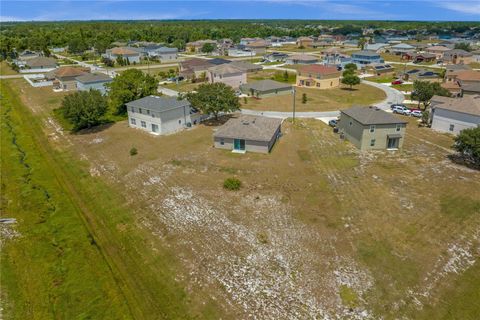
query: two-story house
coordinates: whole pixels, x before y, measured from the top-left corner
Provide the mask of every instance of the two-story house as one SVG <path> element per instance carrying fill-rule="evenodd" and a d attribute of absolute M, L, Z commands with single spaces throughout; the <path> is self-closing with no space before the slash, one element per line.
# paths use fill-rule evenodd
<path fill-rule="evenodd" d="M 358 65 L 360 68 L 373 63 L 384 63 L 384 59 L 380 56 L 380 54 L 373 51 L 363 50 L 361 51 L 355 52 L 351 54 L 352 62 Z"/>
<path fill-rule="evenodd" d="M 127 103 L 128 122 L 130 127 L 137 128 L 156 135 L 170 134 L 199 123 L 201 116 L 198 111 L 191 107 L 191 104 L 186 100 L 180 100 L 175 97 L 166 97 L 152 95 Z"/>
<path fill-rule="evenodd" d="M 247 83 L 246 71 L 240 68 L 228 63 L 226 63 L 209 68 L 207 74 L 207 78 L 210 83 L 215 83 L 219 82 L 224 83 L 236 89 L 237 89 L 243 84 Z"/>
<path fill-rule="evenodd" d="M 299 68 L 297 72 L 296 83 L 297 86 L 308 87 L 319 89 L 326 89 L 338 87 L 340 84 L 340 77 L 341 73 L 336 67 L 321 65 L 306 65 Z"/>
<path fill-rule="evenodd" d="M 392 114 L 386 112 L 376 107 L 361 107 L 357 106 L 349 109 L 341 110 L 340 118 L 337 125 L 340 133 L 349 141 L 361 150 L 365 150 L 398 149 L 402 147 L 406 129 L 407 122 L 398 118 Z"/>

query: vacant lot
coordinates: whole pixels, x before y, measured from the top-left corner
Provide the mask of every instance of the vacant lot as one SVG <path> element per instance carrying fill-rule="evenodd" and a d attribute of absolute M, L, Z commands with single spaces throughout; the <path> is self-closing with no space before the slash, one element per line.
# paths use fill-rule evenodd
<path fill-rule="evenodd" d="M 6 61 L 1 61 L 0 64 L 0 75 L 12 75 L 19 74 L 15 71 L 14 71 Z"/>
<path fill-rule="evenodd" d="M 345 88 L 338 88 L 322 90 L 304 88 L 296 87 L 296 111 L 330 111 L 347 108 L 353 105 L 369 105 L 382 100 L 386 97 L 383 91 L 377 88 L 364 84 L 360 84 L 352 90 Z M 244 99 L 240 99 L 243 108 L 266 111 L 291 111 L 293 107 L 292 104 L 293 99 L 291 95 L 280 95 L 282 96 L 270 97 L 261 99 L 253 98 L 247 98 L 247 104 Z M 307 94 L 307 102 L 302 104 L 302 95 Z"/>
<path fill-rule="evenodd" d="M 128 224 L 128 233 L 146 229 L 151 235 L 134 257 L 148 256 L 160 248 L 168 247 L 178 261 L 175 277 L 185 288 L 188 299 L 195 307 L 207 302 L 201 314 L 212 319 L 226 313 L 225 318 L 298 319 L 312 318 L 357 319 L 440 319 L 445 318 L 476 319 L 480 311 L 478 288 L 480 284 L 479 240 L 480 214 L 480 173 L 455 164 L 448 159 L 452 137 L 417 127 L 414 119 L 410 119 L 403 151 L 362 153 L 335 135 L 329 127 L 318 121 L 284 122 L 282 136 L 270 155 L 250 154 L 241 155 L 212 148 L 213 126 L 202 125 L 187 131 L 165 137 L 155 137 L 128 127 L 125 121 L 88 133 L 73 135 L 50 135 L 50 141 L 63 141 L 61 147 L 86 164 L 85 180 L 92 178 L 103 183 L 124 201 L 123 208 L 133 214 L 134 221 Z M 144 293 L 151 298 L 160 291 L 154 289 L 164 264 L 148 259 L 132 273 L 147 289 Z M 223 190 L 223 180 L 234 176 L 242 181 L 242 188 L 237 192 Z M 122 241 L 126 259 L 132 247 L 127 241 Z M 129 156 L 131 146 L 139 149 L 136 156 Z M 118 224 L 113 234 L 121 233 L 125 225 Z M 159 273 L 137 272 L 146 268 Z M 149 307 L 146 301 L 138 309 Z M 150 276 L 152 284 L 143 282 Z M 30 100 L 32 108 L 39 103 Z"/>

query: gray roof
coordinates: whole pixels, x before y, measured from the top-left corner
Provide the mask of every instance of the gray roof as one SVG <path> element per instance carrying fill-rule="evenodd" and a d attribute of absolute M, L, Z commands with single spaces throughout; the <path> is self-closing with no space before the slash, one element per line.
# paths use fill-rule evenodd
<path fill-rule="evenodd" d="M 39 67 L 56 67 L 56 60 L 52 58 L 47 57 L 43 57 L 39 56 L 41 57 L 36 57 L 31 59 L 26 62 L 26 66 L 27 65 L 32 68 Z"/>
<path fill-rule="evenodd" d="M 370 56 L 379 56 L 379 54 L 373 51 L 365 50 L 361 50 L 363 51 L 358 51 L 351 54 L 353 55 Z"/>
<path fill-rule="evenodd" d="M 268 80 L 263 80 L 257 81 L 250 83 L 242 84 L 241 87 L 243 89 L 247 89 L 249 90 L 251 89 L 262 92 L 265 91 L 283 89 L 287 88 L 290 89 L 293 87 L 289 84 L 279 82 L 267 79 Z"/>
<path fill-rule="evenodd" d="M 341 110 L 341 112 L 351 117 L 359 122 L 364 125 L 389 124 L 394 124 L 407 123 L 407 122 L 398 118 L 392 114 L 386 112 L 380 109 L 373 107 L 366 107 L 356 106 L 349 109 Z"/>
<path fill-rule="evenodd" d="M 431 100 L 431 104 L 433 109 L 444 109 L 463 113 L 480 116 L 480 95 L 474 96 L 465 96 L 461 98 L 454 98 L 439 96 L 434 95 Z"/>
<path fill-rule="evenodd" d="M 223 138 L 229 138 L 249 140 L 260 141 L 270 141 L 273 137 L 282 122 L 282 119 L 270 118 L 260 116 L 242 115 L 237 118 L 233 118 L 229 120 L 214 133 L 214 137 Z"/>
<path fill-rule="evenodd" d="M 243 61 L 232 61 L 230 64 L 240 69 L 248 72 L 249 71 L 261 70 L 264 68 L 260 65 L 257 65 L 249 62 Z"/>
<path fill-rule="evenodd" d="M 76 77 L 76 80 L 82 83 L 88 83 L 105 82 L 109 82 L 113 80 L 112 78 L 105 74 L 101 73 L 91 73 L 93 74 L 88 73 L 87 74 L 80 76 Z"/>
<path fill-rule="evenodd" d="M 162 112 L 178 108 L 190 106 L 190 103 L 186 100 L 180 100 L 175 97 L 167 97 L 150 95 L 146 97 L 126 103 L 127 107 L 134 107 L 146 109 L 159 112 Z"/>

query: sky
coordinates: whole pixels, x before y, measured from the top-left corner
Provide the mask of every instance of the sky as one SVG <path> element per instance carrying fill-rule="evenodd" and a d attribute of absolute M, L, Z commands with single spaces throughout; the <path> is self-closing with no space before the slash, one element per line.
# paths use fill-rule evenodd
<path fill-rule="evenodd" d="M 418 1 L 400 0 L 356 0 L 265 0 L 251 1 L 247 0 L 187 1 L 138 1 L 116 0 L 90 1 L 81 0 L 31 1 L 16 1 L 0 0 L 0 21 L 45 21 L 68 20 L 131 20 L 210 19 L 322 19 L 341 20 L 345 19 L 362 20 L 417 20 L 440 21 L 480 21 L 480 0 L 422 0 Z"/>

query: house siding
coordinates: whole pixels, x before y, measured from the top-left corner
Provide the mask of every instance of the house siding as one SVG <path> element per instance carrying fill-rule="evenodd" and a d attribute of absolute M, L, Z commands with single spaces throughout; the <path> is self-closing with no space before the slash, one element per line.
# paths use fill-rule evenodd
<path fill-rule="evenodd" d="M 209 80 L 210 83 L 214 83 L 221 82 L 234 88 L 239 88 L 241 84 L 247 83 L 247 81 L 246 72 L 228 75 L 219 75 L 212 72 L 208 72 L 207 76 Z"/>
<path fill-rule="evenodd" d="M 480 125 L 480 116 L 472 115 L 445 109 L 434 108 L 432 113 L 432 117 L 431 128 L 437 131 L 450 133 L 455 135 L 459 135 L 460 131 L 469 128 L 474 128 Z M 454 125 L 453 131 L 450 131 L 450 125 Z"/>
<path fill-rule="evenodd" d="M 183 129 L 190 123 L 193 125 L 190 113 L 190 107 L 181 107 L 166 111 L 158 112 L 142 108 L 142 113 L 139 112 L 139 108 L 135 108 L 132 112 L 132 107 L 128 107 L 128 123 L 130 127 L 137 128 L 154 134 L 161 135 L 173 133 Z M 156 124 L 158 127 L 158 132 L 152 132 L 152 124 Z M 142 127 L 141 122 L 143 120 L 146 124 L 146 128 Z M 132 123 L 132 118 L 135 119 L 135 124 Z M 195 119 L 196 121 L 199 117 L 197 115 Z"/>
<path fill-rule="evenodd" d="M 278 138 L 281 131 L 281 126 L 279 126 L 273 135 L 270 141 L 246 140 L 245 138 L 245 151 L 250 152 L 265 153 L 269 153 Z M 219 137 L 214 137 L 214 147 L 219 149 L 234 150 L 234 138 Z M 223 139 L 223 145 L 220 143 Z"/>
<path fill-rule="evenodd" d="M 383 124 L 375 125 L 375 131 L 370 133 L 370 125 L 364 125 L 347 115 L 342 113 L 337 126 L 338 126 L 340 132 L 344 133 L 345 138 L 361 150 L 383 150 L 387 148 L 387 136 L 391 134 L 399 134 L 402 136 L 399 141 L 399 148 L 402 148 L 404 137 L 406 130 L 406 124 L 400 124 L 400 131 L 397 131 L 397 124 Z M 370 143 L 372 139 L 375 139 L 375 145 L 371 147 Z M 351 121 L 353 125 L 349 125 Z"/>
<path fill-rule="evenodd" d="M 76 85 L 78 90 L 81 91 L 88 91 L 91 89 L 99 90 L 102 94 L 105 94 L 107 91 L 106 87 L 105 89 L 105 84 L 109 83 L 109 81 L 105 82 L 103 82 L 89 83 L 85 84 L 79 81 L 77 81 Z"/>

